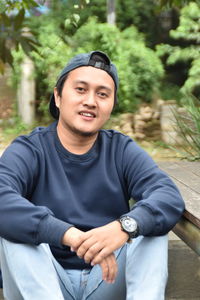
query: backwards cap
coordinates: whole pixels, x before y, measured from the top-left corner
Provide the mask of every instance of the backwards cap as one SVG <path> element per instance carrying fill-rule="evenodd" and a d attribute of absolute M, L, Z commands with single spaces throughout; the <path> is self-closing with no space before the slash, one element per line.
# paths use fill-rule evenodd
<path fill-rule="evenodd" d="M 82 66 L 90 66 L 101 69 L 107 72 L 112 78 L 115 84 L 115 105 L 117 102 L 117 97 L 116 95 L 119 83 L 119 81 L 116 67 L 115 66 L 110 60 L 110 59 L 104 52 L 98 51 L 91 51 L 93 52 L 79 54 L 72 58 L 62 71 L 59 76 L 57 81 L 56 86 L 61 79 L 66 76 L 66 74 L 75 69 Z M 56 107 L 54 94 L 52 94 L 50 100 L 49 109 L 52 116 L 56 119 L 58 119 L 59 115 L 59 109 Z"/>

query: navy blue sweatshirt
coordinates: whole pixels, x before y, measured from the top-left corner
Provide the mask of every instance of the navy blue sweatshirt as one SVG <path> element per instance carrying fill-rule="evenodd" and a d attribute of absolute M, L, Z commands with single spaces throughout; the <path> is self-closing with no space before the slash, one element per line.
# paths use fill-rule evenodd
<path fill-rule="evenodd" d="M 0 236 L 11 241 L 19 243 L 25 243 L 37 245 L 41 243 L 49 243 L 54 256 L 64 268 L 85 268 L 86 264 L 66 247 L 61 244 L 62 236 L 70 226 L 74 226 L 84 231 L 107 224 L 125 214 L 131 216 L 138 222 L 140 234 L 146 236 L 154 236 L 166 234 L 175 224 L 179 220 L 184 208 L 184 204 L 180 194 L 174 184 L 164 172 L 160 170 L 147 153 L 128 137 L 118 132 L 110 130 L 100 130 L 98 137 L 94 145 L 86 154 L 76 155 L 69 152 L 63 147 L 58 138 L 56 128 L 56 122 L 45 128 L 36 128 L 30 135 L 18 137 L 6 150 L 0 160 Z M 136 203 L 130 211 L 129 207 L 129 198 L 135 199 Z"/>

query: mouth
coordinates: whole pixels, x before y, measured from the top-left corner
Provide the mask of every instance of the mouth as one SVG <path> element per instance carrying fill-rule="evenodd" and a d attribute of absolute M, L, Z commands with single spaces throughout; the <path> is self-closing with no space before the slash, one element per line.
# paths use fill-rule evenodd
<path fill-rule="evenodd" d="M 79 112 L 80 115 L 87 118 L 96 118 L 96 114 L 93 112 L 86 111 L 83 111 Z"/>

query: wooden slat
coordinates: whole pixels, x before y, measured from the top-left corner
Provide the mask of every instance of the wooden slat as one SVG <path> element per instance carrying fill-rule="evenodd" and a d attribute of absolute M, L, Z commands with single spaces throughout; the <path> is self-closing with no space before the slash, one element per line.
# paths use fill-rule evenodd
<path fill-rule="evenodd" d="M 167 172 L 170 176 L 178 181 L 183 184 L 187 186 L 189 189 L 194 191 L 200 194 L 200 183 L 199 185 L 200 179 L 200 175 L 195 174 L 193 170 L 192 172 L 191 166 L 185 166 L 179 163 L 174 162 L 170 162 L 166 164 L 159 164 L 162 169 Z M 199 167 L 200 169 L 200 163 L 198 163 Z M 195 166 L 196 168 L 196 164 L 192 166 Z"/>
<path fill-rule="evenodd" d="M 200 229 L 200 170 L 200 162 L 161 162 L 159 164 L 160 168 L 164 170 L 172 179 L 175 183 L 179 189 L 185 202 L 186 206 L 186 210 L 183 215 Z"/>
<path fill-rule="evenodd" d="M 184 168 L 188 168 L 186 169 L 193 173 L 200 177 L 200 162 L 188 162 L 180 161 L 178 162 L 177 163 L 177 164 Z"/>

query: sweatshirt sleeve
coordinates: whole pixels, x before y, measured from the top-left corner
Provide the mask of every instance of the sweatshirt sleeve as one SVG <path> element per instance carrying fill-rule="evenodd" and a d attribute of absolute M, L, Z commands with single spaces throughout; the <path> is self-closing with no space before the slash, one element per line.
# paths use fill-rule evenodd
<path fill-rule="evenodd" d="M 62 237 L 64 233 L 72 225 L 56 218 L 53 214 L 51 210 L 44 206 L 35 206 L 29 199 L 37 181 L 37 176 L 39 171 L 39 162 L 42 157 L 42 153 L 29 141 L 24 137 L 20 137 L 13 142 L 5 151 L 0 159 L 0 236 L 13 242 L 33 244 L 37 245 L 43 242 L 49 243 L 51 245 L 60 246 Z"/>
<path fill-rule="evenodd" d="M 129 141 L 124 149 L 123 162 L 123 170 L 127 185 L 129 196 L 133 198 L 136 202 L 129 213 L 125 215 L 128 215 L 137 221 L 139 228 L 139 234 L 146 236 L 154 236 L 163 235 L 169 232 L 179 220 L 184 210 L 184 202 L 177 188 L 168 175 L 158 168 L 158 167 L 148 154 L 136 144 L 132 141 Z"/>

